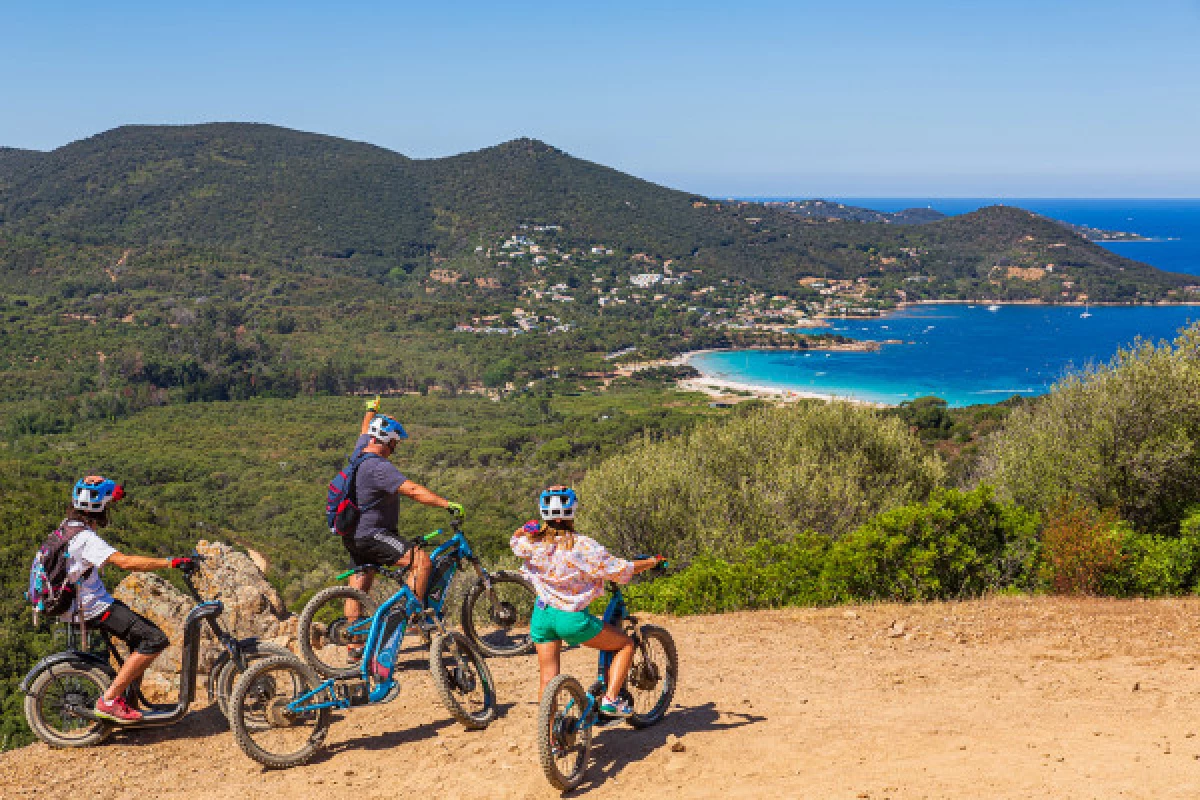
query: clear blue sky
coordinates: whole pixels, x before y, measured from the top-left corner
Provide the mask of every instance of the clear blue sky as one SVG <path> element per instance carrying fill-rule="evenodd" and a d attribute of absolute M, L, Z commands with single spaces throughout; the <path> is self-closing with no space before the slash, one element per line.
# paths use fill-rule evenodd
<path fill-rule="evenodd" d="M 261 121 L 372 142 L 417 157 L 443 156 L 527 134 L 573 153 L 672 186 L 714 195 L 1200 196 L 1200 0 L 1076 0 L 789 2 L 584 2 L 306 2 L 16 2 L 0 0 L 0 145 L 46 149 L 125 123 L 181 123 L 221 120 Z"/>

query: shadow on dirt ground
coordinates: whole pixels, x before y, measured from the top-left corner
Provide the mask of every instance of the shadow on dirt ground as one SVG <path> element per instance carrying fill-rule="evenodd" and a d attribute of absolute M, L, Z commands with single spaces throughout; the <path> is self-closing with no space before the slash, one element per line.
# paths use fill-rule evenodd
<path fill-rule="evenodd" d="M 622 771 L 627 764 L 641 759 L 666 745 L 672 735 L 682 737 L 689 733 L 731 730 L 765 721 L 768 717 L 717 709 L 715 703 L 710 702 L 699 706 L 677 708 L 666 715 L 660 723 L 649 728 L 636 730 L 624 725 L 616 725 L 599 731 L 594 740 L 584 783 L 569 796 L 579 796 L 599 787 Z"/>
<path fill-rule="evenodd" d="M 311 764 L 323 763 L 341 753 L 357 750 L 379 751 L 436 737 L 439 730 L 459 724 L 448 717 L 431 721 L 405 730 L 391 731 L 376 735 L 349 739 L 326 746 L 312 759 Z M 497 704 L 497 718 L 504 717 L 514 704 Z M 335 726 L 350 711 L 335 715 L 331 721 Z"/>
<path fill-rule="evenodd" d="M 130 744 L 147 745 L 179 740 L 199 739 L 223 733 L 229 730 L 228 722 L 215 703 L 198 710 L 193 710 L 177 723 L 160 727 L 122 729 L 118 727 L 106 744 L 126 745 Z"/>

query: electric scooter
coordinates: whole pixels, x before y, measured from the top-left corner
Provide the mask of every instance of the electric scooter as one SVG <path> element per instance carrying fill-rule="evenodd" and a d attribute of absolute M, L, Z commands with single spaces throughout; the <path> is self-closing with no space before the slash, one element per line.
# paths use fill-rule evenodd
<path fill-rule="evenodd" d="M 24 695 L 24 712 L 31 731 L 51 747 L 85 747 L 100 743 L 118 728 L 129 729 L 170 725 L 184 718 L 195 699 L 202 628 L 206 624 L 224 650 L 209 673 L 208 694 L 226 716 L 233 683 L 251 662 L 271 656 L 291 654 L 285 648 L 261 642 L 254 638 L 236 639 L 218 623 L 224 605 L 218 600 L 204 600 L 193 585 L 193 575 L 205 557 L 193 552 L 191 566 L 181 570 L 184 584 L 196 604 L 184 621 L 179 694 L 175 705 L 150 703 L 141 691 L 140 680 L 133 683 L 125 692 L 126 703 L 143 712 L 142 720 L 120 724 L 94 713 L 94 703 L 107 689 L 124 663 L 107 633 L 102 634 L 104 648 L 94 653 L 87 645 L 86 625 L 73 637 L 69 627 L 67 649 L 44 658 L 33 667 L 21 683 L 20 690 Z"/>

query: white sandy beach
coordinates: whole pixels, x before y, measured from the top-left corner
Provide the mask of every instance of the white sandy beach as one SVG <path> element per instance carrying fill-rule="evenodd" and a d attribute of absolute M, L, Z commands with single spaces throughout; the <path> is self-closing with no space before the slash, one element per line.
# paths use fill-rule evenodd
<path fill-rule="evenodd" d="M 886 404 L 868 401 L 849 395 L 841 395 L 783 388 L 729 380 L 704 374 L 691 360 L 695 356 L 719 350 L 700 350 L 686 353 L 668 362 L 675 366 L 690 365 L 702 372 L 700 377 L 684 379 L 677 382 L 677 386 L 680 390 L 702 392 L 710 396 L 735 402 L 750 398 L 745 395 L 736 393 L 748 393 L 752 398 L 792 401 L 804 399 L 837 400 L 874 407 L 887 407 Z"/>

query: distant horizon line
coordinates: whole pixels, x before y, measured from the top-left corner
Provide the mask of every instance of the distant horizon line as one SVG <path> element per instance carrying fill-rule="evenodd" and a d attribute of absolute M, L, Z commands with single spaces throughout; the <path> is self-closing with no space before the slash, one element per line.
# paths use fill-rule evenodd
<path fill-rule="evenodd" d="M 126 122 L 91 133 L 83 134 L 57 145 L 33 147 L 0 143 L 0 148 L 46 155 L 64 147 L 125 128 L 180 128 L 237 125 L 270 127 L 298 133 L 331 138 L 378 148 L 415 161 L 433 161 L 491 149 L 522 140 L 532 140 L 560 151 L 567 155 L 670 189 L 716 200 L 763 201 L 813 199 L 851 200 L 858 199 L 894 200 L 915 199 L 946 201 L 986 200 L 1117 200 L 1200 201 L 1200 195 L 1154 194 L 1089 195 L 1035 194 L 953 194 L 891 193 L 807 193 L 803 194 L 755 193 L 716 193 L 685 188 L 685 184 L 695 185 L 709 181 L 685 174 L 661 174 L 657 175 L 606 160 L 602 161 L 590 154 L 584 155 L 552 143 L 542 136 L 527 133 L 490 144 L 441 155 L 410 155 L 395 145 L 379 143 L 360 134 L 328 133 L 277 122 L 228 119 L 184 122 Z"/>
<path fill-rule="evenodd" d="M 985 200 L 1091 200 L 1114 201 L 1137 200 L 1200 202 L 1200 196 L 1144 195 L 1111 196 L 1059 195 L 989 195 L 985 194 L 965 195 L 903 194 L 820 194 L 764 195 L 747 194 L 745 195 L 733 195 L 711 196 L 717 200 L 734 200 L 750 202 L 763 202 L 789 200 L 952 200 L 964 201 Z"/>

